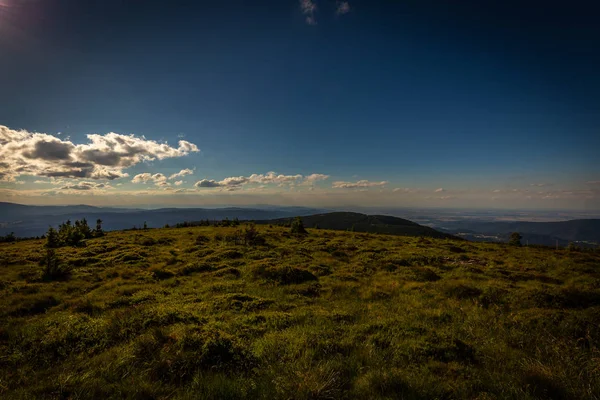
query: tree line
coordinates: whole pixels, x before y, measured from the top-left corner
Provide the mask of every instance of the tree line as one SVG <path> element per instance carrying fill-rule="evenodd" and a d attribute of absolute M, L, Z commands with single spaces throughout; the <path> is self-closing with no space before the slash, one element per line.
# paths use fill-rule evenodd
<path fill-rule="evenodd" d="M 87 220 L 84 218 L 81 220 L 77 220 L 72 224 L 70 220 L 65 221 L 59 225 L 58 230 L 50 226 L 46 234 L 46 248 L 57 248 L 65 246 L 75 246 L 75 247 L 83 245 L 84 241 L 91 238 L 104 236 L 104 232 L 102 229 L 102 220 L 97 218 L 95 229 L 92 229 L 88 224 Z"/>

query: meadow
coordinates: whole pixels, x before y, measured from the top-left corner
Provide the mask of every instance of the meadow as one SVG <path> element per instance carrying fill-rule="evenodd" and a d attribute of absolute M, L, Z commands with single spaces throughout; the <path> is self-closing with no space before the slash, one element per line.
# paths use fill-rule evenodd
<path fill-rule="evenodd" d="M 179 399 L 600 399 L 600 252 L 529 247 L 310 229 L 308 235 L 292 235 L 289 228 L 263 225 L 247 241 L 243 227 L 188 227 L 108 232 L 104 237 L 88 239 L 83 247 L 62 247 L 55 250 L 59 261 L 70 272 L 61 276 L 43 275 L 44 239 L 0 244 L 0 395 L 3 399 L 86 398 Z"/>

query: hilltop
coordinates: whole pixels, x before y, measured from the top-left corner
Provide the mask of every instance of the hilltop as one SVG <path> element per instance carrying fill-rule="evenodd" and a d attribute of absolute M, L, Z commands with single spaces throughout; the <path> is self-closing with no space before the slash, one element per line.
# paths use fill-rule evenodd
<path fill-rule="evenodd" d="M 88 240 L 85 247 L 62 247 L 55 251 L 61 265 L 71 267 L 71 275 L 41 276 L 45 242 L 36 240 L 0 244 L 0 396 L 4 399 L 38 398 L 299 399 L 599 399 L 600 378 L 597 361 L 600 354 L 600 252 L 514 247 L 498 244 L 312 229 L 304 236 L 291 236 L 289 228 L 263 225 L 257 229 L 214 227 L 175 228 L 114 232 Z"/>
<path fill-rule="evenodd" d="M 300 217 L 303 223 L 306 227 L 335 230 L 350 230 L 355 232 L 378 233 L 406 236 L 416 236 L 438 238 L 449 238 L 459 239 L 449 234 L 440 232 L 432 228 L 420 225 L 414 222 L 404 219 L 396 217 L 384 215 L 369 215 L 351 212 L 333 212 L 304 216 Z M 257 223 L 264 224 L 291 224 L 293 218 L 282 218 L 280 219 L 257 221 Z"/>

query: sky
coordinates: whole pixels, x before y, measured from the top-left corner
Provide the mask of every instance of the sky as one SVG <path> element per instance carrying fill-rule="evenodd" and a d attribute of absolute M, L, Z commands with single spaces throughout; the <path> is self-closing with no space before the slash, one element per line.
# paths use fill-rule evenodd
<path fill-rule="evenodd" d="M 72 204 L 150 206 L 254 205 L 351 206 L 600 210 L 600 31 L 598 6 L 591 2 L 436 1 L 282 0 L 262 1 L 0 0 L 0 200 L 28 204 Z"/>

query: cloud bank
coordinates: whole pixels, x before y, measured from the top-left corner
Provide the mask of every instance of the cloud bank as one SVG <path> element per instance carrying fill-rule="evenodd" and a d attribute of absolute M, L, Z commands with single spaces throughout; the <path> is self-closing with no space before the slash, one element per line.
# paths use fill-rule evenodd
<path fill-rule="evenodd" d="M 319 181 L 325 180 L 329 178 L 329 175 L 321 174 L 313 174 L 305 176 L 300 174 L 290 175 L 279 174 L 272 171 L 265 174 L 254 174 L 247 176 L 228 177 L 220 181 L 205 179 L 196 182 L 194 186 L 201 188 L 215 188 L 220 187 L 229 190 L 236 190 L 240 188 L 244 185 L 254 184 L 261 185 L 265 185 L 274 184 L 280 186 L 313 185 Z"/>
<path fill-rule="evenodd" d="M 88 144 L 78 144 L 44 133 L 34 133 L 23 130 L 13 130 L 0 124 L 0 181 L 14 182 L 16 177 L 24 175 L 51 177 L 80 178 L 111 180 L 129 176 L 124 170 L 142 162 L 186 156 L 190 153 L 200 151 L 195 144 L 181 140 L 177 148 L 142 137 L 112 133 L 102 134 L 87 134 Z"/>

